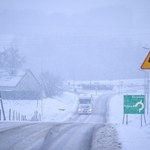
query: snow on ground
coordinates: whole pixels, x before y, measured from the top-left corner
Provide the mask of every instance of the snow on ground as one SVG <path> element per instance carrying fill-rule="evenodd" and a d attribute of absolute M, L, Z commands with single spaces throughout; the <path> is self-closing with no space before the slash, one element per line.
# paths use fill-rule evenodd
<path fill-rule="evenodd" d="M 41 120 L 46 121 L 51 121 L 58 122 L 67 120 L 68 118 L 72 116 L 72 114 L 76 111 L 77 103 L 78 105 L 77 101 L 77 97 L 76 95 L 72 93 L 67 92 L 63 94 L 62 97 L 58 97 L 52 98 L 54 99 L 48 98 L 43 100 L 43 119 Z"/>
<path fill-rule="evenodd" d="M 121 146 L 123 150 L 134 150 L 132 149 L 141 150 L 149 150 L 150 148 L 150 115 L 146 114 L 146 118 L 147 124 L 144 124 L 144 120 L 143 123 L 143 127 L 141 127 L 140 120 L 140 115 L 129 115 L 129 121 L 128 125 L 124 124 L 122 124 L 123 116 L 123 95 L 127 94 L 132 95 L 130 94 L 135 95 L 135 94 L 139 95 L 144 94 L 144 90 L 141 88 L 143 84 L 138 85 L 134 84 L 126 85 L 122 84 L 121 86 L 115 86 L 115 87 L 112 92 L 109 93 L 113 95 L 113 96 L 110 101 L 109 108 L 110 106 L 109 117 L 108 126 L 105 128 L 109 129 L 108 136 L 110 137 L 114 137 L 110 134 L 114 133 L 115 135 L 115 130 L 117 130 L 118 134 L 119 140 L 117 144 L 117 148 L 120 149 L 120 146 Z M 9 108 L 10 109 L 11 107 L 11 111 L 15 110 L 15 112 L 21 112 L 19 113 L 27 116 L 27 120 L 31 120 L 35 114 L 36 111 L 41 114 L 42 120 L 43 121 L 57 122 L 62 121 L 68 120 L 76 110 L 77 104 L 77 95 L 76 95 L 72 93 L 66 92 L 61 96 L 59 97 L 43 99 L 42 101 L 30 101 L 26 100 L 22 101 L 10 101 L 12 100 L 7 101 L 3 101 L 7 119 L 8 119 Z M 98 96 L 105 93 L 106 92 L 98 93 L 94 90 L 92 94 L 94 94 Z M 0 124 L 2 126 L 3 128 L 3 124 Z M 121 141 L 122 145 L 120 145 Z M 103 129 L 102 132 L 104 131 Z"/>
<path fill-rule="evenodd" d="M 119 94 L 121 95 L 116 95 L 112 97 L 109 107 L 110 107 L 109 118 L 109 122 L 114 124 L 117 130 L 120 142 L 122 143 L 122 149 L 125 150 L 135 150 L 133 149 L 140 150 L 149 150 L 150 148 L 150 115 L 147 115 L 146 113 L 146 118 L 147 124 L 144 123 L 144 120 L 143 122 L 143 126 L 141 127 L 140 119 L 140 115 L 128 115 L 129 122 L 128 125 L 124 124 L 122 124 L 123 116 L 123 95 L 125 94 Z M 134 93 L 137 94 L 139 93 Z"/>
<path fill-rule="evenodd" d="M 115 127 L 111 126 L 113 125 L 107 124 L 105 125 L 104 125 L 100 127 L 98 125 L 98 128 L 95 128 L 94 131 L 93 137 L 91 150 L 121 150 L 122 147 L 120 142 L 118 141 L 117 134 Z"/>
<path fill-rule="evenodd" d="M 19 125 L 18 122 L 10 122 L 12 123 L 8 122 L 0 122 L 0 132 L 1 132 L 14 128 L 21 126 L 27 125 L 31 123 L 29 122 L 19 122 Z"/>
<path fill-rule="evenodd" d="M 6 118 L 6 121 L 12 121 L 27 120 L 31 120 L 35 113 L 35 112 L 39 112 L 40 114 L 41 110 L 41 100 L 3 100 L 4 109 Z"/>
<path fill-rule="evenodd" d="M 6 117 L 6 121 L 19 121 L 18 117 L 19 118 L 20 116 L 20 120 L 22 120 L 21 117 L 25 116 L 26 120 L 31 121 L 31 120 L 34 121 L 40 120 L 45 121 L 52 121 L 56 122 L 63 121 L 67 119 L 76 111 L 77 103 L 77 97 L 75 94 L 67 92 L 63 92 L 65 93 L 59 97 L 58 96 L 53 98 L 48 98 L 41 100 L 3 100 L 3 103 Z M 9 120 L 9 116 L 11 116 L 11 120 Z M 11 113 L 10 113 L 10 109 L 11 109 Z M 12 114 L 10 115 L 8 114 Z"/>

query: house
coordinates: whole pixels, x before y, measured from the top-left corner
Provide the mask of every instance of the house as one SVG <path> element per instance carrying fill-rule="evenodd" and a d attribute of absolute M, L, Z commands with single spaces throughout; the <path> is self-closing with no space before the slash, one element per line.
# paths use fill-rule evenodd
<path fill-rule="evenodd" d="M 13 75 L 8 74 L 7 72 L 1 71 L 0 72 L 0 89 L 1 95 L 3 99 L 13 99 L 17 100 L 21 99 L 26 100 L 34 100 L 41 99 L 42 93 L 42 89 L 40 84 L 36 77 L 33 74 L 30 70 L 25 70 L 27 71 L 22 71 L 17 73 Z"/>

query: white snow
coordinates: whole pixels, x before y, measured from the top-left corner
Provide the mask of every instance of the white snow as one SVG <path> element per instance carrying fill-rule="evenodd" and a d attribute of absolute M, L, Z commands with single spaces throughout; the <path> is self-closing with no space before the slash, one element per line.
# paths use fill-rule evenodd
<path fill-rule="evenodd" d="M 62 97 L 56 97 L 52 99 L 48 98 L 43 100 L 43 121 L 49 121 L 53 122 L 51 121 L 57 122 L 64 121 L 68 119 L 70 118 L 68 117 L 71 117 L 76 110 L 77 104 L 77 96 L 74 94 L 66 92 L 67 93 L 64 93 Z"/>
<path fill-rule="evenodd" d="M 123 95 L 129 94 L 130 95 L 140 95 L 145 93 L 143 85 L 144 81 L 140 81 L 140 85 L 137 79 L 137 85 L 134 81 L 134 85 L 130 80 L 130 82 L 126 81 L 125 80 L 121 87 L 118 82 L 114 82 L 115 87 L 111 93 L 113 95 L 110 101 L 109 108 L 109 119 L 108 123 L 111 123 L 117 129 L 119 140 L 122 144 L 122 146 L 123 150 L 135 150 L 133 149 L 140 150 L 149 150 L 150 148 L 150 113 L 148 116 L 146 113 L 146 119 L 147 123 L 145 124 L 143 120 L 143 125 L 141 128 L 140 115 L 129 115 L 129 121 L 128 125 L 124 124 L 122 124 L 123 118 Z M 9 108 L 14 109 L 23 114 L 27 115 L 27 120 L 31 120 L 31 119 L 34 115 L 34 111 L 38 111 L 38 113 L 42 115 L 42 121 L 47 122 L 47 121 L 54 122 L 61 122 L 66 120 L 70 118 L 76 110 L 77 102 L 77 95 L 74 94 L 69 92 L 65 92 L 62 96 L 53 98 L 48 98 L 38 102 L 37 104 L 37 101 L 4 101 L 4 107 L 7 111 L 6 116 L 8 119 L 8 112 Z M 106 91 L 101 93 L 97 93 L 100 94 L 106 93 L 105 94 L 109 91 Z M 0 128 L 3 128 L 3 124 L 1 124 Z M 95 91 L 94 92 L 96 95 Z"/>
<path fill-rule="evenodd" d="M 26 116 L 27 121 L 28 120 L 32 120 L 31 119 L 34 115 L 35 111 L 39 112 L 40 114 L 41 110 L 41 100 L 3 100 L 4 109 L 6 117 L 6 120 L 9 121 L 9 112 L 11 109 L 11 121 L 17 121 L 16 117 L 20 114 L 20 118 L 21 120 L 21 116 Z M 13 118 L 14 115 L 14 120 Z"/>
<path fill-rule="evenodd" d="M 8 72 L 0 70 L 0 86 L 3 87 L 3 86 L 10 87 L 15 87 L 17 84 L 22 78 L 25 74 L 26 72 L 22 70 L 23 71 L 17 72 L 18 73 L 13 76 L 8 73 Z"/>
<path fill-rule="evenodd" d="M 44 121 L 53 121 L 55 122 L 64 121 L 69 118 L 73 114 L 76 109 L 77 105 L 77 97 L 75 94 L 67 92 L 66 92 L 61 96 L 59 97 L 49 98 L 41 100 L 3 100 L 3 102 L 6 118 L 8 122 L 9 120 L 9 111 L 11 108 L 11 121 L 19 121 L 17 120 L 16 119 L 16 112 L 18 116 L 20 113 L 20 119 L 22 114 L 23 115 L 27 117 L 25 118 L 29 121 L 33 120 L 34 121 L 43 119 L 41 120 Z M 15 119 L 13 119 L 13 114 L 15 117 Z"/>
<path fill-rule="evenodd" d="M 141 123 L 140 119 L 141 115 L 129 115 L 128 117 L 129 121 L 128 125 L 124 124 L 122 124 L 123 116 L 123 95 L 125 94 L 121 93 L 123 94 L 113 96 L 110 102 L 110 110 L 109 115 L 110 117 L 109 122 L 114 124 L 118 132 L 119 139 L 122 144 L 123 150 L 149 150 L 150 148 L 150 115 L 146 115 L 146 119 L 147 123 L 146 125 L 144 122 L 143 120 L 143 125 L 141 128 Z M 136 93 L 137 94 L 141 92 Z"/>

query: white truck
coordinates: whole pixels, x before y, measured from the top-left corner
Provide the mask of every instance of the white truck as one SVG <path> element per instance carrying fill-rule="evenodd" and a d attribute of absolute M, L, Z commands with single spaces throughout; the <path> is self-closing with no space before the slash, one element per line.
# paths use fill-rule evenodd
<path fill-rule="evenodd" d="M 78 112 L 78 114 L 91 114 L 93 110 L 93 103 L 92 105 L 93 101 L 92 103 L 92 97 L 90 96 L 81 96 L 83 97 L 79 97 Z"/>

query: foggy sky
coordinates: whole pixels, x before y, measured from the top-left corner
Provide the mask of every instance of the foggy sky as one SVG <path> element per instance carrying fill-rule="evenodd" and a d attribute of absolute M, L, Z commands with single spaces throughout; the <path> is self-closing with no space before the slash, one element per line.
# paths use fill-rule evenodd
<path fill-rule="evenodd" d="M 31 0 L 20 1 L 18 0 L 0 0 L 0 50 L 9 47 L 14 47 L 19 49 L 22 55 L 26 55 L 26 68 L 29 68 L 35 72 L 39 72 L 47 70 L 55 74 L 58 74 L 67 79 L 86 79 L 90 80 L 99 79 L 109 79 L 132 78 L 144 77 L 142 70 L 140 72 L 140 66 L 143 62 L 148 52 L 148 51 L 142 48 L 143 46 L 150 47 L 150 4 L 149 0 L 102 0 L 92 0 L 94 1 L 86 0 L 73 0 L 75 1 L 67 0 Z"/>

